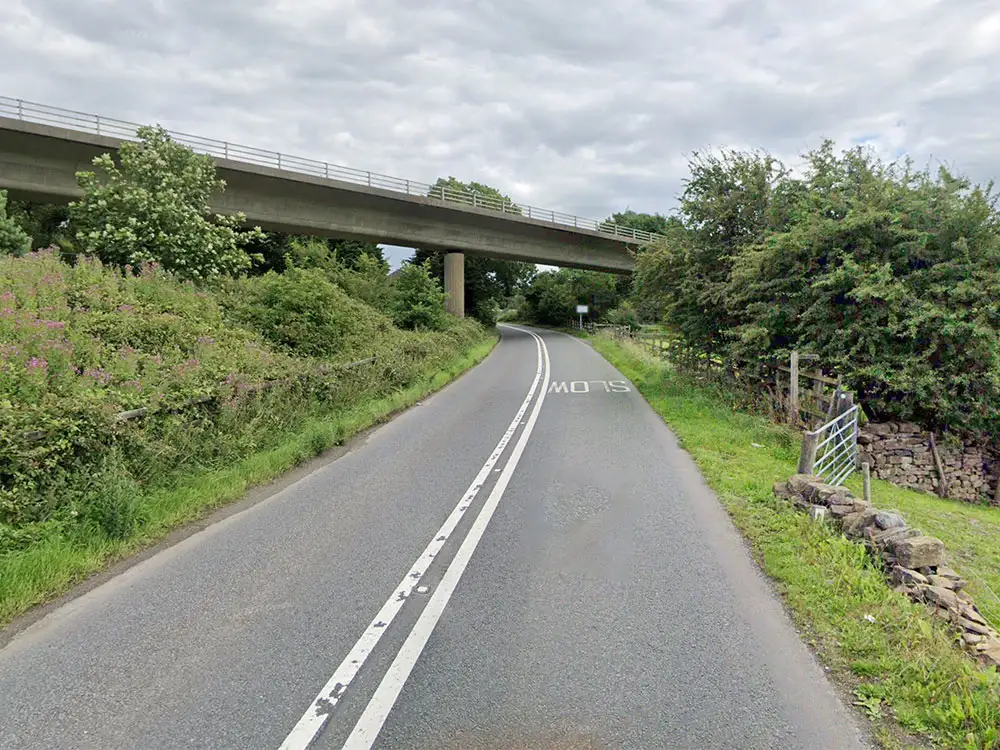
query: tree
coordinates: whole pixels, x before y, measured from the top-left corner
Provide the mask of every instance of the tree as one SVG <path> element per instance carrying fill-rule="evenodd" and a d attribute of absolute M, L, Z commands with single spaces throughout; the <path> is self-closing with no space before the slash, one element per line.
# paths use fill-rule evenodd
<path fill-rule="evenodd" d="M 356 269 L 361 256 L 366 255 L 378 261 L 384 261 L 382 250 L 377 243 L 357 240 L 329 240 L 327 244 L 340 263 L 348 268 Z"/>
<path fill-rule="evenodd" d="M 579 304 L 585 304 L 589 307 L 588 318 L 593 321 L 600 320 L 609 311 L 617 307 L 622 299 L 616 288 L 616 279 L 614 274 L 574 269 L 560 269 L 554 272 L 539 273 L 524 294 L 526 306 L 521 315 L 531 321 L 551 325 L 562 325 L 575 319 L 575 307 Z"/>
<path fill-rule="evenodd" d="M 467 255 L 465 259 L 464 280 L 465 307 L 466 313 L 487 325 L 494 325 L 499 308 L 506 306 L 515 294 L 526 287 L 537 272 L 534 264 Z M 435 191 L 443 188 L 447 191 L 446 200 L 459 200 L 455 195 L 465 196 L 464 204 L 472 203 L 472 196 L 476 196 L 479 207 L 501 211 L 501 205 L 506 213 L 520 213 L 521 209 L 510 198 L 491 186 L 476 182 L 464 183 L 451 176 L 439 179 L 428 193 L 433 196 Z M 436 250 L 428 250 L 417 248 L 412 261 L 421 264 L 429 261 L 432 275 L 443 284 L 444 274 L 443 253 Z"/>
<path fill-rule="evenodd" d="M 66 225 L 68 221 L 68 210 L 65 205 L 61 205 L 24 201 L 9 201 L 7 208 L 8 215 L 31 237 L 31 247 L 35 249 L 46 248 L 67 242 L 66 233 Z"/>
<path fill-rule="evenodd" d="M 13 219 L 7 217 L 7 194 L 6 190 L 0 190 L 0 253 L 18 256 L 22 256 L 31 249 L 31 238 Z"/>
<path fill-rule="evenodd" d="M 466 183 L 459 180 L 452 176 L 438 179 L 428 192 L 429 197 L 442 196 L 445 201 L 453 201 L 482 208 L 500 211 L 506 213 L 522 213 L 522 209 L 508 197 L 494 187 L 473 181 Z"/>
<path fill-rule="evenodd" d="M 441 330 L 448 326 L 448 316 L 445 309 L 446 295 L 437 281 L 431 274 L 428 264 L 418 264 L 411 261 L 403 264 L 397 276 L 393 287 L 390 311 L 392 319 L 398 327 L 420 330 Z"/>
<path fill-rule="evenodd" d="M 241 214 L 226 216 L 211 214 L 209 204 L 212 194 L 225 188 L 224 180 L 217 179 L 213 160 L 172 141 L 162 127 L 143 126 L 137 130 L 138 142 L 124 142 L 119 150 L 120 168 L 108 153 L 95 158 L 93 163 L 103 174 L 87 171 L 77 173 L 77 181 L 84 194 L 81 200 L 70 204 L 69 216 L 80 251 L 96 255 L 106 262 L 122 266 L 154 261 L 183 279 L 209 279 L 224 274 L 240 274 L 250 269 L 252 260 L 244 248 L 252 240 L 261 236 L 260 229 L 241 230 L 246 217 Z"/>
<path fill-rule="evenodd" d="M 615 213 L 605 220 L 604 225 L 613 224 L 655 234 L 664 234 L 671 225 L 680 222 L 676 217 L 667 217 L 658 213 L 653 214 L 636 212 L 628 208 L 626 211 Z"/>

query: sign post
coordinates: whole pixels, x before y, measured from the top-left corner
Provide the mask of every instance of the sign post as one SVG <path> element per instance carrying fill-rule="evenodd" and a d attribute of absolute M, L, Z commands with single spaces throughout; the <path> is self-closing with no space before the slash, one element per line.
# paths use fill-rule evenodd
<path fill-rule="evenodd" d="M 579 327 L 581 331 L 583 328 L 582 321 L 583 315 L 589 313 L 589 309 L 588 305 L 576 305 L 576 311 L 579 316 Z"/>

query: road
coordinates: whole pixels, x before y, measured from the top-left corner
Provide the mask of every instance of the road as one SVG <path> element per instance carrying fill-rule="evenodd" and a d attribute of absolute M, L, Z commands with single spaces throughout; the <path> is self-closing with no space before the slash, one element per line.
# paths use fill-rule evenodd
<path fill-rule="evenodd" d="M 585 343 L 560 334 L 505 327 L 501 343 L 486 361 L 434 396 L 371 433 L 346 454 L 246 510 L 222 519 L 53 611 L 14 637 L 0 652 L 0 748 L 183 748 L 572 749 L 581 748 L 862 748 L 866 741 L 750 558 L 724 512 L 672 435 L 628 381 Z"/>

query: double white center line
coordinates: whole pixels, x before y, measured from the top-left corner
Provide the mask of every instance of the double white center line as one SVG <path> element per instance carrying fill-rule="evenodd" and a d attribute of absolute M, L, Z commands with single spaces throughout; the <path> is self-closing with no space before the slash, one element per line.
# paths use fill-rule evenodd
<path fill-rule="evenodd" d="M 536 394 L 537 398 L 523 430 L 482 509 L 471 525 L 457 552 L 344 745 L 344 750 L 368 750 L 373 744 L 406 681 L 469 563 L 509 483 L 532 432 L 549 386 L 550 374 L 548 349 L 540 336 L 524 329 L 513 329 L 528 333 L 535 339 L 537 354 L 537 365 L 534 380 L 516 415 L 486 462 L 434 537 L 281 745 L 281 750 L 305 750 L 321 732 L 329 717 L 368 657 L 421 580 L 430 565 L 475 499 L 515 433 Z"/>

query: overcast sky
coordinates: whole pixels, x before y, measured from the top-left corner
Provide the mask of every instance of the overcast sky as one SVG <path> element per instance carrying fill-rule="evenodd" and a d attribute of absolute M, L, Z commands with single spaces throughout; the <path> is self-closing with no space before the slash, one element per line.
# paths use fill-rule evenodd
<path fill-rule="evenodd" d="M 888 155 L 910 154 L 920 163 L 941 160 L 980 181 L 1000 176 L 1000 5 L 994 0 L 621 0 L 601 3 L 561 0 L 4 0 L 0 30 L 0 94 L 199 134 L 428 182 L 447 175 L 493 184 L 520 202 L 598 218 L 623 209 L 669 212 L 676 202 L 691 151 L 711 147 L 763 147 L 794 165 L 800 154 L 830 136 L 843 146 L 868 141 Z"/>

